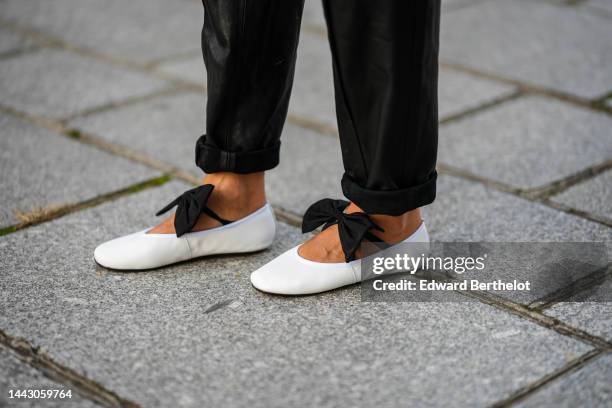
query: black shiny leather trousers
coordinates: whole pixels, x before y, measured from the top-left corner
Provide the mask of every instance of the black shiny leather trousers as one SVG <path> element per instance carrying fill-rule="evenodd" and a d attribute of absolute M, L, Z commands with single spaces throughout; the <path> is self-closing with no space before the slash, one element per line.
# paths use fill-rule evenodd
<path fill-rule="evenodd" d="M 345 172 L 341 182 L 344 195 L 368 213 L 397 215 L 433 202 L 435 197 L 437 138 L 437 84 L 440 0 L 323 0 L 333 64 L 337 118 Z M 208 91 L 206 134 L 197 141 L 196 164 L 207 173 L 223 171 L 249 173 L 271 169 L 279 163 L 280 138 L 288 107 L 292 86 L 304 0 L 204 0 L 205 14 L 202 41 L 203 56 L 207 69 Z"/>

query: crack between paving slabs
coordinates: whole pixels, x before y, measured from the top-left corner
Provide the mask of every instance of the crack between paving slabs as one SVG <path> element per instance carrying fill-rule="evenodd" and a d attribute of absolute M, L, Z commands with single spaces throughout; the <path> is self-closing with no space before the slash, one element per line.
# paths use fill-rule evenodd
<path fill-rule="evenodd" d="M 82 396 L 97 403 L 107 407 L 134 408 L 139 408 L 138 404 L 122 397 L 93 380 L 58 362 L 54 359 L 44 350 L 39 347 L 34 346 L 26 339 L 9 335 L 4 330 L 0 329 L 0 344 L 11 350 L 18 356 L 20 360 L 37 370 L 47 377 L 68 387 L 72 388 Z"/>

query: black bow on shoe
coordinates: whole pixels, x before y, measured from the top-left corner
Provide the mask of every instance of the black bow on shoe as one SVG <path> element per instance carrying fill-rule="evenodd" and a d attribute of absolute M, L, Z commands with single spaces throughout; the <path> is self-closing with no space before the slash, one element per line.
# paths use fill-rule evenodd
<path fill-rule="evenodd" d="M 200 215 L 204 213 L 225 225 L 231 222 L 222 218 L 209 208 L 207 206 L 207 202 L 214 188 L 213 184 L 206 184 L 185 192 L 155 214 L 158 216 L 177 206 L 174 222 L 177 238 L 188 232 L 190 232 L 195 225 Z"/>
<path fill-rule="evenodd" d="M 338 224 L 340 242 L 345 255 L 346 263 L 356 259 L 354 255 L 364 238 L 374 241 L 381 241 L 367 231 L 373 228 L 382 232 L 384 230 L 370 219 L 367 214 L 360 212 L 348 214 L 343 212 L 350 203 L 343 200 L 323 199 L 316 202 L 310 206 L 304 215 L 303 219 L 302 228 L 303 233 L 310 232 L 323 225 L 323 230 L 334 224 Z"/>

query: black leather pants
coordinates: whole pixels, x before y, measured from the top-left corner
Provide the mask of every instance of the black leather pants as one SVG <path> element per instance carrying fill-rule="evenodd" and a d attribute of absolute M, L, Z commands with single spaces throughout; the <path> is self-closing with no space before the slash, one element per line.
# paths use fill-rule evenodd
<path fill-rule="evenodd" d="M 398 215 L 432 202 L 435 198 L 437 138 L 437 83 L 440 0 L 323 0 L 332 52 L 337 116 L 345 173 L 341 181 L 344 195 L 368 213 Z M 246 173 L 269 170 L 279 163 L 280 138 L 291 92 L 304 0 L 203 0 L 206 12 L 201 44 L 208 77 L 207 133 L 197 141 L 195 162 L 207 173 L 223 171 Z"/>

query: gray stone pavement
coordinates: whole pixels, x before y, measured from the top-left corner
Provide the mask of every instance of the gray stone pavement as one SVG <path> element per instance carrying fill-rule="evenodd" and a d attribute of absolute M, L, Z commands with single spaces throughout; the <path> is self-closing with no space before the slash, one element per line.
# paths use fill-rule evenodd
<path fill-rule="evenodd" d="M 20 407 L 30 407 L 34 408 L 39 407 L 49 408 L 56 407 L 65 407 L 86 408 L 98 406 L 93 402 L 86 399 L 79 395 L 72 392 L 70 397 L 45 399 L 11 398 L 6 390 L 55 390 L 67 392 L 69 387 L 54 381 L 45 376 L 39 371 L 22 362 L 12 351 L 0 345 L 0 389 L 2 393 L 0 396 L 0 406 L 7 407 L 13 406 Z"/>
<path fill-rule="evenodd" d="M 4 27 L 0 27 L 0 55 L 7 55 L 12 52 L 25 49 L 33 45 L 33 42 L 22 36 Z"/>
<path fill-rule="evenodd" d="M 580 210 L 597 214 L 612 220 L 612 201 L 606 198 L 612 197 L 612 171 L 609 170 L 591 179 L 572 187 L 561 193 L 553 197 L 554 201 L 561 203 Z"/>
<path fill-rule="evenodd" d="M 198 1 L 192 0 L 181 0 L 177 3 L 172 3 L 162 0 L 133 0 L 127 3 L 121 0 L 107 0 L 103 1 L 87 0 L 76 6 L 72 0 L 25 1 L 19 0 L 2 0 L 2 19 L 14 23 L 36 30 L 62 42 L 108 56 L 141 63 L 146 63 L 199 51 L 199 42 L 192 39 L 199 38 L 203 19 L 203 11 Z"/>
<path fill-rule="evenodd" d="M 103 65 L 79 55 L 75 55 L 64 50 L 55 50 L 45 49 L 4 60 L 0 67 L 0 85 L 3 90 L 0 101 L 5 106 L 45 117 L 62 118 L 93 107 L 115 103 L 123 99 L 139 96 L 159 90 L 166 85 L 163 81 L 107 65 Z"/>
<path fill-rule="evenodd" d="M 486 1 L 476 7 L 466 7 L 447 14 L 441 23 L 441 55 L 447 61 L 524 81 L 525 83 L 549 88 L 585 98 L 596 98 L 607 93 L 612 86 L 612 71 L 603 68 L 612 64 L 609 39 L 612 35 L 612 27 L 606 17 L 584 12 L 578 9 L 563 7 L 543 1 L 515 0 Z M 466 48 L 466 44 L 477 45 Z"/>
<path fill-rule="evenodd" d="M 486 174 L 488 178 L 521 188 L 536 188 L 570 176 L 587 167 L 597 165 L 612 157 L 612 140 L 609 136 L 612 125 L 612 119 L 609 114 L 597 113 L 559 101 L 548 100 L 540 96 L 526 96 L 492 108 L 475 116 L 459 120 L 442 127 L 440 135 L 439 161 L 478 174 Z M 498 126 L 501 120 L 507 120 L 502 127 Z"/>
<path fill-rule="evenodd" d="M 557 407 L 604 407 L 609 406 L 612 399 L 612 387 L 609 374 L 612 369 L 612 355 L 608 355 L 601 357 L 587 366 L 581 368 L 548 387 L 536 393 L 525 401 L 519 404 L 520 407 L 539 407 L 547 405 L 553 405 Z M 590 384 L 586 389 L 583 384 Z"/>
<path fill-rule="evenodd" d="M 2 133 L 0 140 L 0 172 L 3 176 L 0 180 L 0 187 L 4 193 L 0 196 L 0 228 L 18 223 L 16 211 L 26 214 L 46 209 L 51 209 L 84 201 L 160 175 L 160 172 L 129 161 L 80 143 L 75 143 L 69 139 L 10 115 L 0 112 L 0 126 Z"/>
<path fill-rule="evenodd" d="M 311 202 L 323 197 L 341 197 L 339 182 L 343 170 L 335 120 L 330 56 L 320 2 L 306 0 L 294 87 L 282 142 L 281 164 L 267 175 L 268 197 L 281 216 L 279 235 L 272 249 L 247 256 L 210 257 L 149 272 L 123 274 L 102 269 L 91 260 L 97 243 L 153 224 L 155 211 L 201 176 L 193 161 L 193 146 L 205 124 L 206 76 L 199 50 L 202 7 L 199 1 L 39 0 L 0 0 L 0 331 L 0 339 L 20 339 L 45 352 L 55 364 L 45 370 L 15 353 L 13 341 L 0 343 L 0 406 L 94 406 L 91 394 L 82 384 L 95 382 L 97 400 L 108 406 L 117 406 L 110 394 L 141 406 L 512 406 L 609 406 L 612 334 L 609 272 L 597 286 L 549 287 L 548 302 L 534 302 L 534 296 L 494 296 L 485 293 L 474 299 L 455 292 L 449 302 L 362 302 L 359 285 L 318 295 L 292 298 L 265 295 L 250 287 L 248 273 L 304 239 L 295 225 Z M 612 143 L 611 11 L 607 0 L 443 0 L 439 93 L 440 139 L 438 198 L 423 210 L 432 238 L 437 241 L 535 242 L 612 241 L 611 185 Z M 7 401 L 8 389 L 72 389 L 71 401 Z M 63 373 L 72 371 L 82 382 L 69 382 Z M 171 167 L 181 171 L 161 178 Z"/>
<path fill-rule="evenodd" d="M 608 295 L 612 292 L 612 279 L 608 279 L 595 286 L 577 294 L 563 302 L 557 303 L 545 312 L 547 315 L 564 320 L 576 327 L 587 331 L 608 340 L 612 340 L 612 305 L 609 301 Z"/>

